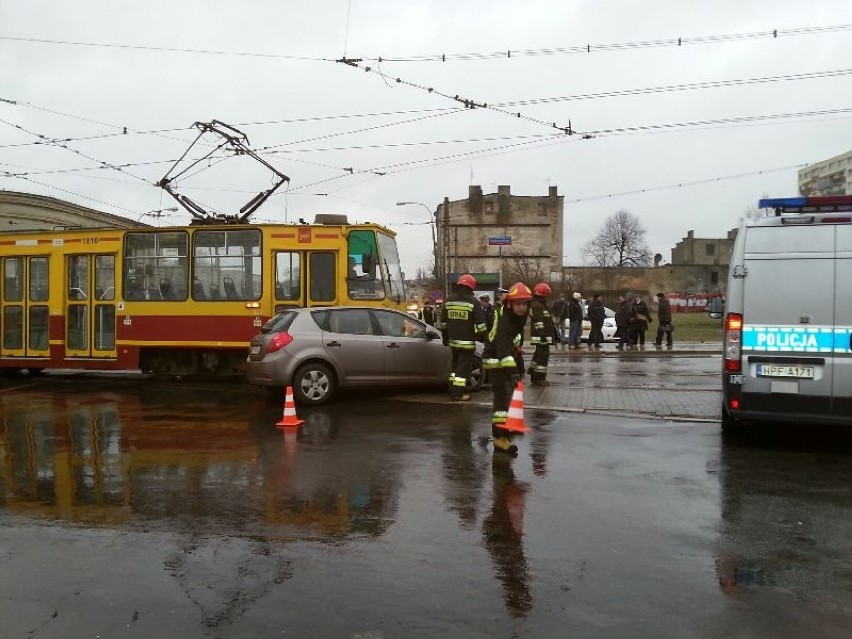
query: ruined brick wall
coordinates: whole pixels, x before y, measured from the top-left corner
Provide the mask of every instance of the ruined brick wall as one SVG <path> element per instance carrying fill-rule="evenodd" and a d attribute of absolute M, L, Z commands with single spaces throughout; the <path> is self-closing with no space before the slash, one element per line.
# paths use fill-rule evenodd
<path fill-rule="evenodd" d="M 548 278 L 561 276 L 563 245 L 563 197 L 558 195 L 556 187 L 550 187 L 547 196 L 512 196 L 509 186 L 499 186 L 497 193 L 483 194 L 480 186 L 470 186 L 468 199 L 450 202 L 448 211 L 449 259 L 451 271 L 496 272 L 511 270 L 519 260 L 516 256 L 522 256 L 527 261 L 535 261 L 537 266 Z M 438 246 L 440 255 L 444 248 L 445 218 L 442 204 L 438 209 Z M 511 237 L 511 245 L 499 247 L 487 244 L 491 237 Z"/>

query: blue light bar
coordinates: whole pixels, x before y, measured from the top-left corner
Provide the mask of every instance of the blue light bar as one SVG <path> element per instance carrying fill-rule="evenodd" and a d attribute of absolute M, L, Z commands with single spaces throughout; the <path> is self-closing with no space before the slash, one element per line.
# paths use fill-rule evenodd
<path fill-rule="evenodd" d="M 796 197 L 792 198 L 771 198 L 759 200 L 758 208 L 774 208 L 797 207 L 803 207 L 808 205 L 808 198 L 804 197 Z"/>

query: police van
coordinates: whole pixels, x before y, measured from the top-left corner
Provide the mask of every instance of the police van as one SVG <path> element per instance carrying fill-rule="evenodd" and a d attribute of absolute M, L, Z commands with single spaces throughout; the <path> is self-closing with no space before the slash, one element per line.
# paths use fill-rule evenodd
<path fill-rule="evenodd" d="M 806 197 L 760 200 L 759 207 L 773 209 L 776 215 L 746 222 L 738 232 L 731 257 L 724 325 L 722 430 L 729 431 L 740 427 L 743 420 L 757 420 L 852 424 L 852 196 Z"/>

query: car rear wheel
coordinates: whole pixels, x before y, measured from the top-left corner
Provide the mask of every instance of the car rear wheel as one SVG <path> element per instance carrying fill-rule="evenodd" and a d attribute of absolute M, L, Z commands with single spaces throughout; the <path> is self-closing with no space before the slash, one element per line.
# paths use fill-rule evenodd
<path fill-rule="evenodd" d="M 335 380 L 332 371 L 324 364 L 317 362 L 312 362 L 299 367 L 294 376 L 294 398 L 302 404 L 317 405 L 327 402 L 335 390 Z"/>

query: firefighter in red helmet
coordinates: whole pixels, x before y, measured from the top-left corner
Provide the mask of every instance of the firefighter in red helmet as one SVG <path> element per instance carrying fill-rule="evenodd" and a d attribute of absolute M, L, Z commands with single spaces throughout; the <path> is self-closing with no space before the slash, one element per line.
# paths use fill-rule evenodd
<path fill-rule="evenodd" d="M 520 375 L 514 355 L 519 334 L 522 334 L 528 317 L 529 303 L 533 296 L 529 288 L 520 282 L 510 287 L 506 298 L 507 306 L 496 325 L 492 341 L 493 349 L 493 358 L 497 363 L 489 372 L 493 393 L 492 431 L 495 452 L 504 452 L 515 455 L 518 447 L 510 442 L 515 433 L 505 428 L 512 394 L 520 379 Z"/>
<path fill-rule="evenodd" d="M 549 357 L 550 345 L 554 343 L 555 329 L 551 315 L 548 309 L 548 298 L 551 293 L 551 288 L 546 282 L 540 282 L 533 287 L 533 299 L 530 306 L 531 320 L 531 343 L 535 348 L 531 364 L 528 370 L 531 377 L 531 382 L 535 385 L 546 386 L 550 384 L 546 380 Z"/>
<path fill-rule="evenodd" d="M 446 328 L 448 343 L 452 352 L 452 367 L 449 376 L 449 392 L 452 401 L 470 401 L 470 395 L 465 392 L 474 358 L 476 341 L 484 341 L 486 329 L 485 321 L 481 305 L 474 297 L 476 282 L 473 276 L 466 273 L 459 277 L 455 286 L 455 292 L 448 297 L 443 307 L 442 320 Z"/>

